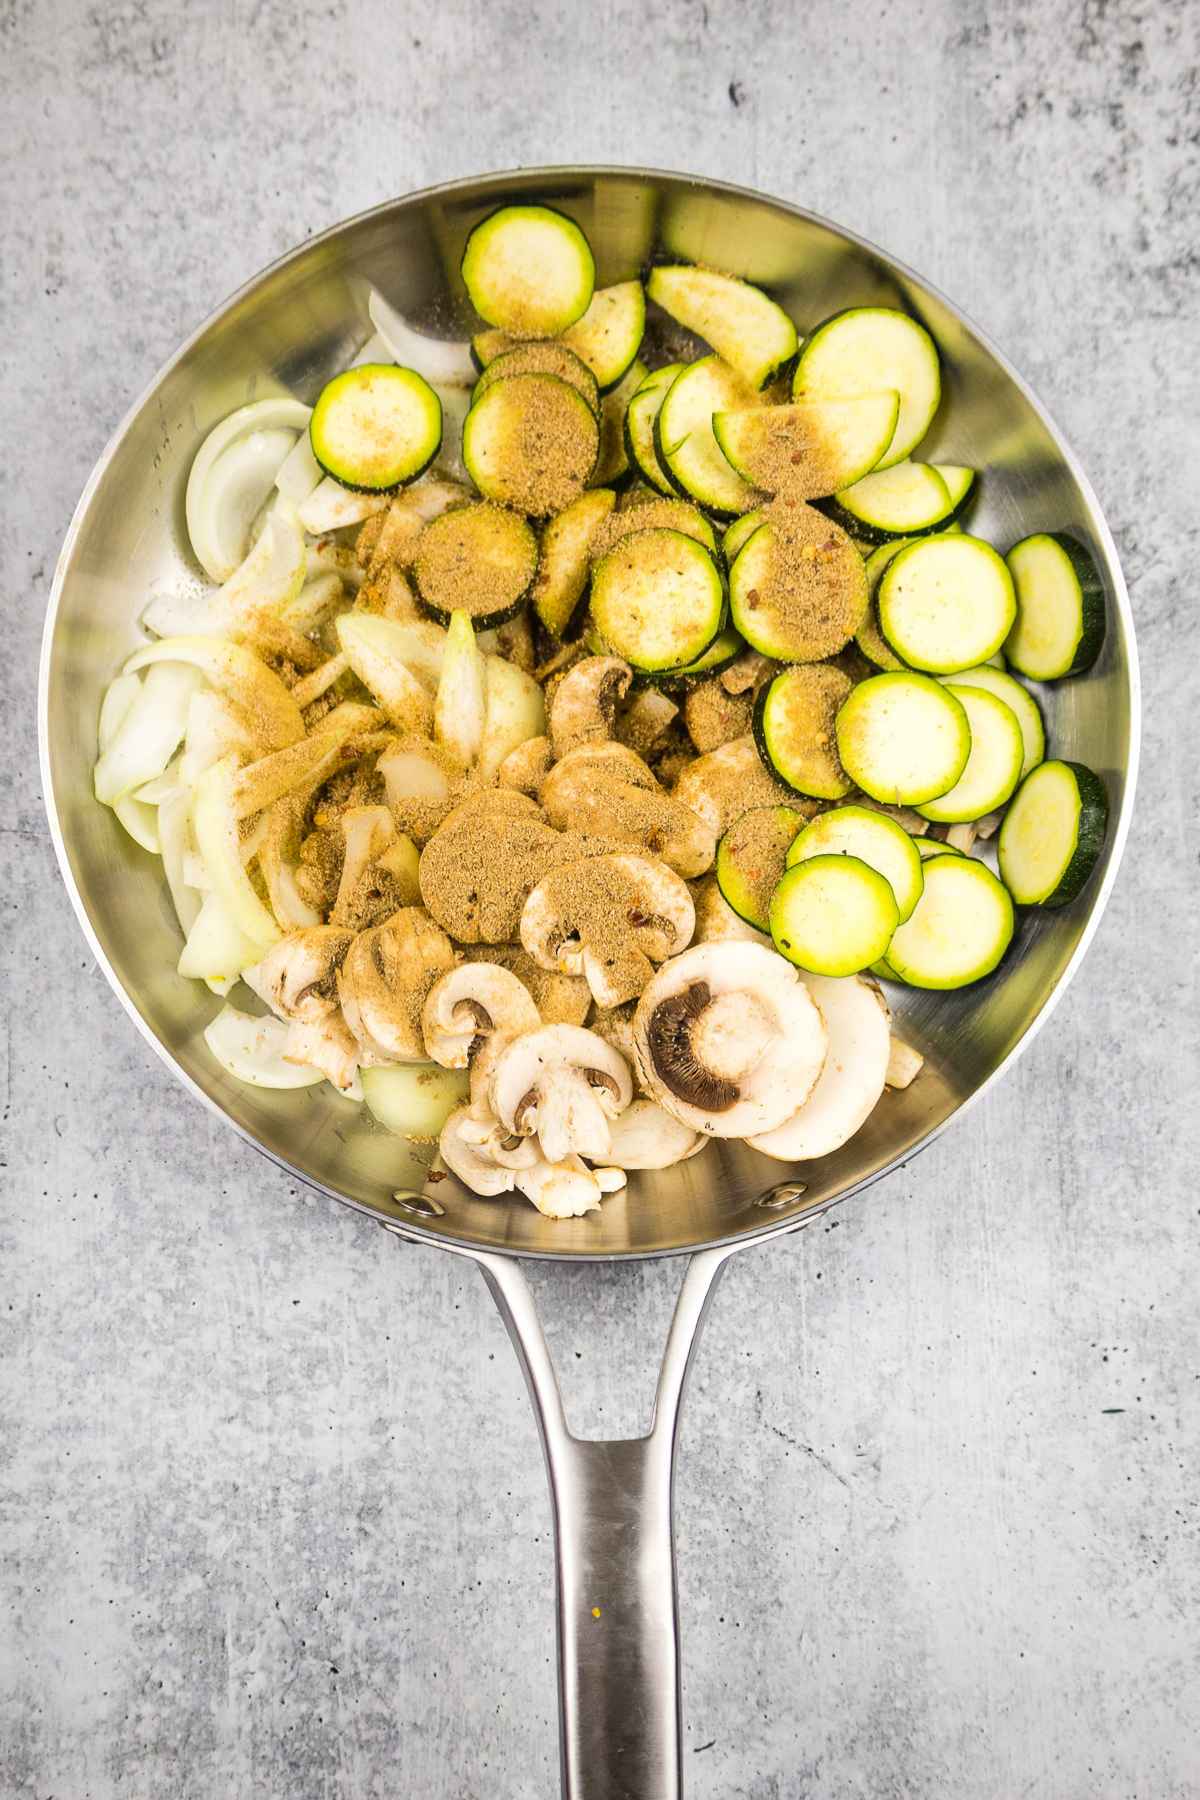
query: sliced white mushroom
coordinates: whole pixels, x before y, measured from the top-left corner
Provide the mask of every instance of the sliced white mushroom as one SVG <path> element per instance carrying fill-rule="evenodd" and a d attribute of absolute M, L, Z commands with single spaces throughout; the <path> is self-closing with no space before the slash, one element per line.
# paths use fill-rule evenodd
<path fill-rule="evenodd" d="M 337 975 L 355 934 L 332 925 L 316 925 L 289 932 L 267 951 L 260 961 L 242 973 L 249 987 L 282 1019 L 314 1023 L 338 1009 Z"/>
<path fill-rule="evenodd" d="M 612 737 L 618 704 L 629 688 L 633 670 L 623 660 L 610 656 L 590 656 L 576 663 L 559 680 L 549 705 L 549 734 L 556 754 L 561 756 L 580 745 L 604 741 Z"/>
<path fill-rule="evenodd" d="M 317 1069 L 341 1092 L 350 1093 L 355 1089 L 359 1070 L 360 1048 L 347 1027 L 340 1013 L 335 1012 L 315 1021 L 294 1020 L 288 1025 L 284 1056 L 287 1061 Z"/>
<path fill-rule="evenodd" d="M 695 946 L 660 969 L 644 990 L 635 1015 L 635 1037 L 642 1075 L 653 1096 L 678 1119 L 709 1136 L 742 1137 L 781 1125 L 811 1093 L 825 1060 L 827 1036 L 820 1012 L 793 965 L 766 947 L 729 940 Z"/>
<path fill-rule="evenodd" d="M 619 740 L 643 757 L 652 751 L 679 714 L 679 707 L 664 691 L 654 687 L 647 687 L 640 690 L 621 711 L 617 726 Z"/>
<path fill-rule="evenodd" d="M 688 1158 L 708 1142 L 707 1137 L 673 1115 L 655 1101 L 643 1098 L 634 1100 L 612 1124 L 607 1158 L 609 1163 L 626 1170 L 653 1170 L 666 1168 Z"/>
<path fill-rule="evenodd" d="M 553 755 L 549 739 L 544 736 L 534 736 L 519 744 L 504 757 L 497 770 L 498 784 L 524 793 L 536 799 L 551 768 Z"/>
<path fill-rule="evenodd" d="M 536 1133 L 549 1162 L 559 1162 L 572 1154 L 606 1160 L 611 1139 L 611 1121 L 631 1102 L 633 1089 L 629 1067 L 619 1053 L 601 1038 L 581 1027 L 558 1025 L 541 1027 L 515 1038 L 496 1058 L 488 1096 L 493 1114 L 508 1131 L 524 1137 Z"/>
<path fill-rule="evenodd" d="M 380 925 L 358 934 L 345 957 L 338 974 L 338 990 L 346 1022 L 359 1044 L 364 1066 L 379 1062 L 423 1062 L 427 1060 L 421 1029 L 421 1016 L 425 998 L 435 981 L 455 965 L 456 957 L 450 940 L 420 907 L 402 908 Z"/>
<path fill-rule="evenodd" d="M 447 1068 L 465 1069 L 484 1041 L 496 1031 L 510 1037 L 535 1030 L 541 1024 L 539 1012 L 524 984 L 507 969 L 484 961 L 463 963 L 439 978 L 427 995 L 422 1012 L 422 1029 L 427 1052 L 434 1061 Z"/>
<path fill-rule="evenodd" d="M 721 892 L 715 875 L 708 875 L 695 889 L 695 907 L 696 915 L 695 942 L 704 943 L 731 940 L 756 943 L 770 949 L 772 940 L 767 934 L 759 931 L 744 920 L 731 908 Z"/>
<path fill-rule="evenodd" d="M 803 981 L 819 1008 L 829 1037 L 825 1064 L 807 1101 L 779 1127 L 748 1138 L 751 1147 L 784 1161 L 803 1161 L 831 1154 L 858 1131 L 875 1107 L 884 1088 L 890 1048 L 889 1010 L 877 986 L 858 977 L 833 978 L 804 974 Z"/>
<path fill-rule="evenodd" d="M 603 1193 L 617 1191 L 625 1182 L 624 1172 L 614 1168 L 589 1169 L 576 1155 L 556 1161 L 542 1159 L 529 1170 L 518 1172 L 515 1184 L 543 1215 L 555 1219 L 575 1218 L 599 1208 Z"/>
<path fill-rule="evenodd" d="M 596 758 L 594 746 L 583 746 L 563 756 L 543 785 L 542 804 L 555 827 L 587 833 L 636 851 L 646 851 L 686 878 L 695 878 L 712 866 L 717 841 L 710 827 L 695 811 L 662 790 L 643 764 L 635 779 L 626 779 L 627 766 L 610 757 Z M 637 766 L 640 760 L 630 754 L 628 763 Z"/>
<path fill-rule="evenodd" d="M 747 734 L 727 742 L 688 763 L 674 784 L 674 797 L 700 816 L 718 838 L 746 810 L 785 803 L 802 810 L 806 804 L 768 772 L 759 756 L 752 734 Z"/>
<path fill-rule="evenodd" d="M 471 1107 L 462 1106 L 451 1112 L 444 1123 L 439 1138 L 439 1153 L 446 1165 L 472 1192 L 485 1197 L 494 1197 L 515 1188 L 517 1170 L 497 1163 L 477 1141 L 473 1130 L 479 1123 L 478 1116 Z"/>
<path fill-rule="evenodd" d="M 542 967 L 573 975 L 584 974 L 597 1005 L 613 1007 L 640 994 L 657 964 L 678 953 L 690 942 L 695 916 L 690 892 L 680 877 L 655 859 L 620 853 L 562 863 L 531 890 L 520 915 L 521 944 Z"/>

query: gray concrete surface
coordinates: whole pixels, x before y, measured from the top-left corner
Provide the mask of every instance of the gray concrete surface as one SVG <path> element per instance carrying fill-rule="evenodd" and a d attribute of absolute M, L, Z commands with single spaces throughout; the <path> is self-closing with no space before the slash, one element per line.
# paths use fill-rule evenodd
<path fill-rule="evenodd" d="M 439 4 L 9 0 L 0 12 L 7 103 L 2 257 L 4 705 L 4 1041 L 0 1597 L 0 1792 L 46 1800 L 325 1800 L 539 1800 L 556 1790 L 549 1517 L 534 1429 L 509 1346 L 478 1278 L 299 1191 L 190 1102 L 150 1056 L 92 965 L 57 881 L 35 771 L 32 674 L 44 600 L 65 521 L 114 419 L 184 333 L 245 275 L 305 235 L 390 193 L 482 169 L 557 160 L 647 161 L 762 185 L 871 235 L 939 283 L 1011 351 L 1081 450 L 1119 537 L 1139 619 L 1147 701 L 1141 810 L 1118 891 L 1082 978 L 1007 1084 L 924 1157 L 833 1221 L 732 1267 L 701 1353 L 681 1451 L 680 1536 L 689 1783 L 696 1800 L 928 1796 L 943 1800 L 1158 1800 L 1198 1794 L 1196 984 L 1197 562 L 1200 12 L 1178 0 L 918 0 L 857 10 L 825 4 Z M 578 1410 L 601 1424 L 619 1417 L 663 1330 L 676 1268 L 541 1278 Z"/>

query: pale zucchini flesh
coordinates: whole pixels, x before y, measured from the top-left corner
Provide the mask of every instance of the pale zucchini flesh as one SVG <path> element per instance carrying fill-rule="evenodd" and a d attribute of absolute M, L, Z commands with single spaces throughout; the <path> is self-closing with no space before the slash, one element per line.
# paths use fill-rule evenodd
<path fill-rule="evenodd" d="M 680 324 L 700 337 L 755 390 L 761 389 L 797 352 L 797 336 L 794 324 L 782 308 L 758 287 L 735 277 L 689 264 L 653 268 L 647 284 L 648 296 Z"/>
<path fill-rule="evenodd" d="M 442 441 L 442 411 L 438 395 L 417 372 L 388 364 L 367 364 L 354 367 L 328 382 L 318 398 L 309 421 L 309 438 L 314 457 L 327 474 L 346 488 L 373 493 L 387 491 L 415 478 L 434 460 Z"/>
<path fill-rule="evenodd" d="M 596 566 L 592 578 L 590 609 L 594 626 L 609 650 L 636 668 L 648 671 L 676 671 L 695 660 L 713 641 L 722 627 L 725 603 L 724 584 L 712 555 L 692 538 L 674 530 L 659 528 L 635 532 L 622 540 Z"/>
<path fill-rule="evenodd" d="M 1078 763 L 1058 760 L 1043 762 L 1025 779 L 1008 809 L 1000 829 L 997 850 L 1000 873 L 1017 904 L 1058 908 L 1075 898 L 1089 878 L 1103 848 L 1107 827 L 1108 804 L 1104 786 L 1092 770 Z"/>
<path fill-rule="evenodd" d="M 917 807 L 924 817 L 936 823 L 957 823 L 977 820 L 1006 803 L 1017 786 L 1024 754 L 1024 742 L 1017 717 L 1005 702 L 983 689 L 947 683 L 947 691 L 953 694 L 965 710 L 971 735 L 970 753 L 962 774 L 951 790 Z"/>
<path fill-rule="evenodd" d="M 868 968 L 886 952 L 900 920 L 892 888 L 884 876 L 857 857 L 845 853 L 814 856 L 787 869 L 770 901 L 769 918 L 773 942 L 779 953 L 804 970 L 828 976 L 850 976 Z"/>
<path fill-rule="evenodd" d="M 1013 903 L 1008 891 L 986 865 L 970 857 L 947 855 L 925 862 L 923 893 L 911 918 L 897 929 L 886 952 L 886 961 L 897 977 L 912 986 L 938 990 L 957 989 L 987 976 L 995 969 L 1008 948 L 1014 929 Z"/>
<path fill-rule="evenodd" d="M 598 488 L 587 492 L 549 521 L 542 535 L 537 572 L 531 592 L 534 608 L 546 629 L 556 636 L 561 636 L 568 626 L 586 587 L 590 566 L 590 547 L 594 535 L 613 510 L 616 497 L 612 489 Z"/>
<path fill-rule="evenodd" d="M 1008 554 L 1007 561 L 1016 589 L 1016 618 L 1004 648 L 1009 661 L 1020 673 L 1036 680 L 1054 680 L 1083 672 L 1095 662 L 1105 638 L 1106 609 L 1103 585 L 1087 550 L 1063 533 L 1038 533 L 1021 541 Z"/>
<path fill-rule="evenodd" d="M 1025 687 L 1005 670 L 988 663 L 940 678 L 949 686 L 979 688 L 991 693 L 1006 704 L 1016 716 L 1023 739 L 1022 780 L 1045 758 L 1045 725 L 1036 700 Z"/>
<path fill-rule="evenodd" d="M 869 797 L 888 804 L 919 806 L 950 790 L 965 769 L 970 751 L 970 729 L 964 708 L 949 690 L 925 674 L 894 671 L 866 679 L 854 688 L 838 714 L 836 729 L 839 754 L 847 774 Z"/>
<path fill-rule="evenodd" d="M 1016 613 L 1014 585 L 1003 558 L 984 540 L 961 533 L 950 533 L 909 544 L 887 566 L 878 587 L 879 621 L 885 639 L 909 666 L 936 674 L 952 673 L 984 663 L 1005 641 Z"/>
<path fill-rule="evenodd" d="M 914 537 L 943 529 L 951 521 L 954 509 L 945 483 L 935 466 L 906 460 L 895 465 L 872 471 L 822 504 L 859 539 L 876 544 L 897 536 Z"/>
<path fill-rule="evenodd" d="M 676 362 L 664 367 L 647 376 L 629 402 L 624 420 L 625 447 L 629 459 L 643 479 L 664 496 L 674 496 L 677 490 L 659 461 L 655 440 L 656 420 L 667 390 L 684 365 Z"/>
<path fill-rule="evenodd" d="M 478 314 L 492 325 L 519 337 L 549 337 L 565 331 L 585 314 L 594 294 L 595 264 L 586 236 L 575 222 L 554 209 L 536 204 L 503 207 L 473 227 L 464 250 L 461 269 L 468 295 Z"/>
<path fill-rule="evenodd" d="M 879 466 L 886 467 L 904 460 L 923 438 L 937 410 L 941 391 L 938 352 L 930 335 L 918 321 L 895 309 L 859 306 L 834 315 L 811 333 L 800 349 L 793 384 L 793 398 L 812 393 L 846 395 L 892 388 L 902 396 L 893 439 Z"/>
<path fill-rule="evenodd" d="M 861 806 L 847 805 L 822 813 L 805 826 L 789 847 L 786 860 L 789 867 L 817 855 L 838 854 L 855 856 L 882 874 L 893 890 L 900 923 L 911 916 L 923 888 L 920 847 L 926 840 L 915 840 L 890 817 Z"/>
<path fill-rule="evenodd" d="M 660 464 L 680 492 L 717 512 L 732 514 L 751 509 L 759 496 L 729 464 L 718 446 L 713 429 L 713 414 L 752 405 L 754 392 L 732 367 L 713 354 L 685 367 L 669 387 L 655 422 L 655 446 Z"/>
<path fill-rule="evenodd" d="M 899 405 L 899 396 L 892 390 L 848 397 L 811 396 L 786 406 L 772 406 L 716 412 L 713 422 L 714 436 L 727 461 L 746 482 L 769 493 L 785 492 L 800 499 L 827 496 L 858 482 L 873 469 L 891 441 Z"/>

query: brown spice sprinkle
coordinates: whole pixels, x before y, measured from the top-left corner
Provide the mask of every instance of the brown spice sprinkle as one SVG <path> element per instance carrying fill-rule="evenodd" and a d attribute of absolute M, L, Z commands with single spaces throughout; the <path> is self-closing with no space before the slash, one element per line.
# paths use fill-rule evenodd
<path fill-rule="evenodd" d="M 745 811 L 752 808 L 788 803 L 808 819 L 821 809 L 816 801 L 801 798 L 771 775 L 761 761 L 752 736 L 746 734 L 693 761 L 676 781 L 674 794 L 707 821 L 718 836 Z"/>
<path fill-rule="evenodd" d="M 521 946 L 500 946 L 480 946 L 472 951 L 471 960 L 491 963 L 509 970 L 524 984 L 534 1001 L 544 1024 L 562 1023 L 584 1025 L 592 1005 L 590 990 L 584 978 L 544 969 Z"/>
<path fill-rule="evenodd" d="M 697 684 L 686 695 L 683 708 L 685 724 L 697 752 L 703 754 L 750 731 L 753 713 L 753 697 L 748 694 L 729 694 L 719 681 L 714 679 Z"/>
<path fill-rule="evenodd" d="M 684 500 L 645 499 L 613 513 L 600 524 L 589 543 L 589 557 L 594 566 L 623 539 L 638 531 L 653 529 L 670 529 L 692 538 L 709 549 L 712 544 L 712 529 L 697 508 Z"/>
<path fill-rule="evenodd" d="M 486 500 L 449 510 L 425 527 L 413 571 L 422 600 L 444 616 L 461 610 L 477 621 L 491 617 L 518 604 L 533 579 L 537 564 L 537 545 L 528 524 L 509 509 Z"/>
<path fill-rule="evenodd" d="M 786 639 L 790 660 L 805 662 L 821 660 L 838 652 L 854 635 L 866 614 L 869 595 L 863 560 L 846 532 L 813 508 L 784 497 L 775 499 L 765 510 L 770 532 L 766 565 L 756 588 L 746 596 L 750 611 L 769 606 L 776 622 L 776 631 Z"/>
<path fill-rule="evenodd" d="M 606 972 L 607 979 L 628 989 L 621 998 L 631 998 L 642 990 L 654 964 L 667 958 L 678 942 L 671 922 L 648 911 L 645 879 L 649 871 L 645 860 L 637 855 L 620 854 L 564 863 L 543 878 L 539 889 L 559 925 L 564 942 L 571 938 L 587 949 Z"/>
<path fill-rule="evenodd" d="M 594 416 L 575 390 L 553 375 L 518 375 L 493 385 L 473 409 L 486 429 L 486 443 L 476 445 L 483 478 L 494 498 L 534 517 L 546 517 L 563 509 L 581 494 L 596 465 L 600 433 Z"/>
<path fill-rule="evenodd" d="M 784 720 L 786 741 L 799 749 L 787 771 L 789 780 L 800 790 L 828 799 L 845 795 L 852 785 L 841 764 L 837 748 L 835 727 L 837 713 L 854 686 L 850 677 L 832 664 L 795 665 L 778 676 L 770 691 L 769 704 L 773 717 Z"/>
<path fill-rule="evenodd" d="M 765 920 L 769 899 L 785 870 L 788 848 L 802 827 L 794 821 L 795 808 L 768 807 L 750 809 L 731 825 L 725 840 L 732 863 L 742 880 L 760 920 Z"/>
<path fill-rule="evenodd" d="M 830 494 L 837 484 L 839 457 L 837 446 L 830 443 L 820 430 L 811 407 L 804 404 L 762 407 L 745 429 L 740 471 L 755 485 L 769 493 L 785 494 L 798 501 Z"/>
<path fill-rule="evenodd" d="M 517 938 L 521 912 L 528 894 L 557 863 L 606 850 L 607 845 L 590 846 L 579 835 L 560 833 L 548 824 L 531 801 L 529 810 L 472 805 L 460 806 L 444 821 L 423 849 L 418 870 L 422 899 L 432 917 L 460 943 L 508 944 Z M 495 790 L 492 797 L 516 802 L 527 798 L 513 790 Z"/>
<path fill-rule="evenodd" d="M 476 385 L 473 398 L 478 399 L 495 381 L 521 374 L 549 374 L 557 377 L 576 389 L 587 402 L 592 412 L 598 414 L 600 405 L 599 388 L 594 374 L 582 360 L 564 344 L 551 340 L 537 340 L 520 344 L 494 358 L 487 366 Z"/>

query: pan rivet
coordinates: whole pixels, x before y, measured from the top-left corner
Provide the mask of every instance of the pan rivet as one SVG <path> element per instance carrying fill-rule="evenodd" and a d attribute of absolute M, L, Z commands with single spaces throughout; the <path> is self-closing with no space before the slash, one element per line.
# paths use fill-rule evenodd
<path fill-rule="evenodd" d="M 444 1216 L 446 1209 L 431 1197 L 414 1191 L 400 1190 L 393 1193 L 393 1200 L 400 1211 L 419 1218 L 432 1218 Z"/>
<path fill-rule="evenodd" d="M 798 1183 L 791 1183 L 778 1186 L 759 1198 L 754 1204 L 759 1208 L 769 1210 L 781 1210 L 790 1204 L 800 1199 L 807 1191 L 806 1185 Z"/>

